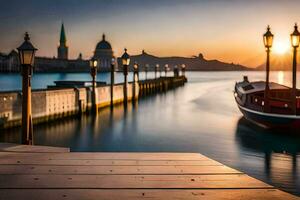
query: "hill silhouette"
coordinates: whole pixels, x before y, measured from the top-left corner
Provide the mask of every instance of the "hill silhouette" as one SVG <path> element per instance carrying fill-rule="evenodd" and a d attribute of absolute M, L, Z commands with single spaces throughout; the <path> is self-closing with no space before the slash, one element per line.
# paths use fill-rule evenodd
<path fill-rule="evenodd" d="M 168 57 L 159 57 L 152 55 L 149 54 L 142 50 L 142 54 L 136 55 L 131 56 L 130 69 L 131 70 L 133 69 L 133 65 L 136 61 L 138 63 L 140 67 L 140 71 L 144 70 L 146 64 L 150 65 L 149 66 L 149 71 L 154 71 L 155 65 L 159 64 L 161 69 L 167 64 L 169 65 L 170 69 L 174 69 L 172 68 L 177 65 L 179 67 L 183 64 L 185 64 L 187 72 L 188 71 L 226 71 L 247 70 L 251 70 L 253 69 L 242 65 L 231 63 L 227 63 L 216 60 L 208 60 L 204 58 L 203 54 L 200 53 L 198 56 L 190 57 L 191 58 L 185 57 L 180 57 L 176 56 Z M 118 57 L 118 66 L 122 66 L 120 57 L 119 59 Z"/>

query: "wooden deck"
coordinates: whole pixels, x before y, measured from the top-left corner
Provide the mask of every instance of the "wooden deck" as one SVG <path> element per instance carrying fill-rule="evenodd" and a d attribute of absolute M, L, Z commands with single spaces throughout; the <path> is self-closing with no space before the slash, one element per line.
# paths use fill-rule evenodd
<path fill-rule="evenodd" d="M 0 144 L 0 200 L 21 199 L 36 200 L 40 199 L 47 200 L 64 200 L 68 199 L 83 200 L 113 200 L 128 199 L 132 200 L 141 199 L 165 200 L 172 199 L 227 199 L 239 199 L 248 200 L 253 199 L 286 200 L 299 198 L 274 188 L 245 174 L 197 153 L 71 153 L 65 148 L 42 147 L 34 146 L 31 152 L 29 146 L 13 146 Z"/>

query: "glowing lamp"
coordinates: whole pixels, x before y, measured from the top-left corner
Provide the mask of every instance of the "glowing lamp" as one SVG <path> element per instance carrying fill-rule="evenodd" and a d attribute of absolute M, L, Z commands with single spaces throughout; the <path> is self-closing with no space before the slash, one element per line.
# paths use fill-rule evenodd
<path fill-rule="evenodd" d="M 98 63 L 96 59 L 94 58 L 93 57 L 90 61 L 90 67 L 92 68 L 96 68 Z"/>
<path fill-rule="evenodd" d="M 299 47 L 300 39 L 300 33 L 299 33 L 297 24 L 295 24 L 294 28 L 294 32 L 290 35 L 291 37 L 291 43 L 292 47 L 296 48 Z"/>
<path fill-rule="evenodd" d="M 273 39 L 274 35 L 272 34 L 270 30 L 270 26 L 267 27 L 267 31 L 263 36 L 263 38 L 264 44 L 267 49 L 271 48 L 273 43 Z"/>
<path fill-rule="evenodd" d="M 128 53 L 127 54 L 127 50 L 125 47 L 124 51 L 125 51 L 121 58 L 122 59 L 122 63 L 124 66 L 128 66 L 130 63 L 130 57 Z"/>
<path fill-rule="evenodd" d="M 31 44 L 29 34 L 26 32 L 25 34 L 24 41 L 21 46 L 17 48 L 19 53 L 19 58 L 21 66 L 22 65 L 29 65 L 33 66 L 34 65 L 35 53 L 37 49 Z"/>
<path fill-rule="evenodd" d="M 111 60 L 111 65 L 115 65 L 115 58 L 113 56 Z"/>
<path fill-rule="evenodd" d="M 134 64 L 134 70 L 138 70 L 138 63 L 136 61 Z"/>

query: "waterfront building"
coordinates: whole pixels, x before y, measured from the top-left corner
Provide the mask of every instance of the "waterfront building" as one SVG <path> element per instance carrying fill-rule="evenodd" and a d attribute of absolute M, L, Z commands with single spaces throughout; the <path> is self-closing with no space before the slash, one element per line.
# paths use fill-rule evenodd
<path fill-rule="evenodd" d="M 113 51 L 111 45 L 106 39 L 106 38 L 105 34 L 102 35 L 102 39 L 96 46 L 96 47 L 93 58 L 97 60 L 98 65 L 97 68 L 98 71 L 110 71 L 111 65 L 111 61 L 114 56 L 113 55 Z"/>
<path fill-rule="evenodd" d="M 16 50 L 12 50 L 9 54 L 0 53 L 0 72 L 18 72 L 20 68 L 19 65 L 18 52 L 17 54 Z"/>
<path fill-rule="evenodd" d="M 84 59 L 82 53 L 79 53 L 79 56 L 75 59 L 69 59 L 68 52 L 69 48 L 67 45 L 67 39 L 65 31 L 64 24 L 62 24 L 61 27 L 59 42 L 59 45 L 57 49 L 57 57 L 35 57 L 34 69 L 35 72 L 89 72 L 90 69 L 89 64 L 89 59 L 87 60 Z M 105 39 L 105 35 L 103 33 L 102 39 L 97 45 L 94 53 L 93 58 L 97 59 L 98 63 L 97 70 L 100 71 L 111 71 L 111 61 L 113 57 L 113 51 L 110 43 Z M 18 54 L 14 49 L 8 54 L 0 53 L 0 72 L 19 72 L 19 63 Z"/>

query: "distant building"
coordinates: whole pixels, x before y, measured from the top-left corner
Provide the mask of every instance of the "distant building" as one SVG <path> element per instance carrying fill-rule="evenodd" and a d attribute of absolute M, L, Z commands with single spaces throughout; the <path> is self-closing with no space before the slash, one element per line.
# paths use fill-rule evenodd
<path fill-rule="evenodd" d="M 0 53 L 0 72 L 18 72 L 20 71 L 19 62 L 18 53 L 14 50 L 13 50 L 8 54 L 6 54 Z"/>
<path fill-rule="evenodd" d="M 96 47 L 93 58 L 95 58 L 98 62 L 98 71 L 110 71 L 111 63 L 112 58 L 114 57 L 113 55 L 113 51 L 111 45 L 107 40 L 106 42 L 105 34 L 102 35 L 102 39 L 96 46 Z"/>
<path fill-rule="evenodd" d="M 76 59 L 69 59 L 68 52 L 67 40 L 64 25 L 62 23 L 61 28 L 59 41 L 59 45 L 57 49 L 57 58 L 53 57 L 36 57 L 35 59 L 34 68 L 33 68 L 35 72 L 89 72 L 90 70 L 89 64 L 89 60 L 84 60 L 81 52 Z M 93 57 L 98 60 L 98 71 L 110 71 L 111 67 L 111 61 L 113 57 L 113 51 L 110 43 L 105 39 L 105 35 L 103 33 L 102 39 L 96 46 L 96 48 Z M 20 72 L 20 68 L 19 64 L 18 53 L 13 49 L 9 54 L 0 53 L 0 72 Z"/>
<path fill-rule="evenodd" d="M 61 28 L 60 39 L 60 43 L 57 50 L 58 52 L 57 58 L 59 59 L 63 59 L 67 60 L 68 58 L 68 48 L 66 43 L 67 43 L 65 31 L 64 26 L 64 25 L 62 22 Z"/>

